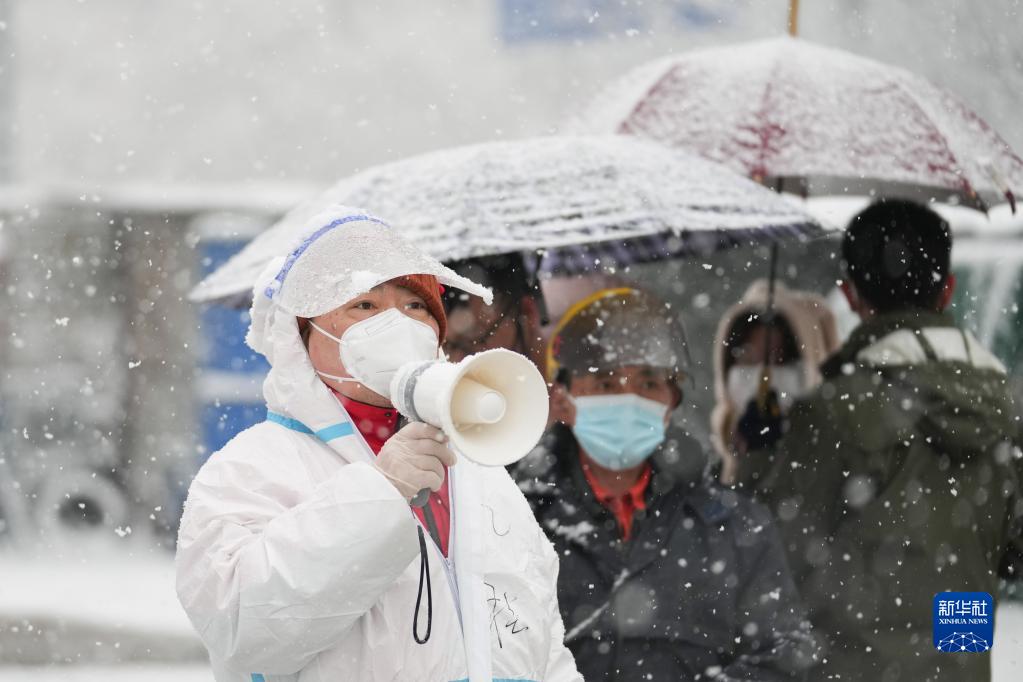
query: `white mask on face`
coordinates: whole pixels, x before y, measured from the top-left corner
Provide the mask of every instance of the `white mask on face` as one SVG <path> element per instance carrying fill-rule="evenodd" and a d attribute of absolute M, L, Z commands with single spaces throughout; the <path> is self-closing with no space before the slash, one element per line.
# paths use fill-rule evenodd
<path fill-rule="evenodd" d="M 757 396 L 763 373 L 763 365 L 736 365 L 729 369 L 727 380 L 727 393 L 735 408 L 741 411 Z M 771 366 L 771 386 L 778 395 L 779 404 L 783 411 L 788 411 L 795 400 L 804 393 L 804 370 L 802 361 Z"/>
<path fill-rule="evenodd" d="M 413 319 L 393 307 L 383 312 L 354 324 L 343 333 L 340 339 L 327 332 L 310 320 L 310 325 L 322 334 L 338 343 L 340 361 L 351 377 L 340 377 L 317 371 L 322 377 L 338 382 L 355 382 L 363 385 L 384 398 L 390 398 L 390 382 L 397 370 L 407 362 L 435 360 L 438 356 L 439 342 L 437 334 L 428 324 Z"/>

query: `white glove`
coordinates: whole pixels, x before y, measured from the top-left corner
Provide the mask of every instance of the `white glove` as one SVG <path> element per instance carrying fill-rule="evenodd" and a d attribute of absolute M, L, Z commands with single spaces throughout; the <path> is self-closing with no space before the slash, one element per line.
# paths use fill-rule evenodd
<path fill-rule="evenodd" d="M 441 430 L 422 422 L 411 422 L 388 439 L 379 452 L 376 461 L 377 467 L 404 497 L 410 501 L 421 489 L 439 490 L 443 483 L 445 474 L 444 467 L 456 464 L 456 456 L 447 444 L 448 439 Z"/>

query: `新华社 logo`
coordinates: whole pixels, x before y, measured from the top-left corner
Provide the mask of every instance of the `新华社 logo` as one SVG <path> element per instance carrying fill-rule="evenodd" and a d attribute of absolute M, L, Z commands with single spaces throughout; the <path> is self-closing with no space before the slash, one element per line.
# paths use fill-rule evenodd
<path fill-rule="evenodd" d="M 935 595 L 933 603 L 933 642 L 936 649 L 949 653 L 979 653 L 989 651 L 993 644 L 994 624 L 994 602 L 992 596 L 985 592 L 943 592 Z"/>

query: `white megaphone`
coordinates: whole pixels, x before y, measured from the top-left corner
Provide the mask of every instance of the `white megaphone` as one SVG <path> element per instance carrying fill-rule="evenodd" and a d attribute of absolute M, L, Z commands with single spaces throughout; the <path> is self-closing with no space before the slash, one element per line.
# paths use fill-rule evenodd
<path fill-rule="evenodd" d="M 390 382 L 391 402 L 399 412 L 412 421 L 422 421 L 441 429 L 448 436 L 455 451 L 479 464 L 487 466 L 504 466 L 521 459 L 538 443 L 546 427 L 549 407 L 546 383 L 532 362 L 520 354 L 504 349 L 493 349 L 469 356 L 456 364 L 443 361 L 412 362 L 402 365 Z M 422 490 L 412 503 L 426 502 Z"/>

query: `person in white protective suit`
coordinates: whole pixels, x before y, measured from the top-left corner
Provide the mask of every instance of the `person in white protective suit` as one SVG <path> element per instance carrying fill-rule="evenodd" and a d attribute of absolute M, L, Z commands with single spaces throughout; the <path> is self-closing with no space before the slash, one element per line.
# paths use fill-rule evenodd
<path fill-rule="evenodd" d="M 176 564 L 178 597 L 209 651 L 216 681 L 247 682 L 367 680 L 466 681 L 519 680 L 580 681 L 572 655 L 563 644 L 564 629 L 557 603 L 558 560 L 521 493 L 502 467 L 483 467 L 450 451 L 442 432 L 424 423 L 400 424 L 388 397 L 390 377 L 406 361 L 436 359 L 446 324 L 438 290 L 445 284 L 489 300 L 491 293 L 423 254 L 377 218 L 339 206 L 311 221 L 294 250 L 268 267 L 256 288 L 247 343 L 272 364 L 264 385 L 268 420 L 240 433 L 206 462 L 192 483 L 180 528 Z M 423 487 L 431 490 L 429 503 L 420 510 L 409 502 Z"/>

